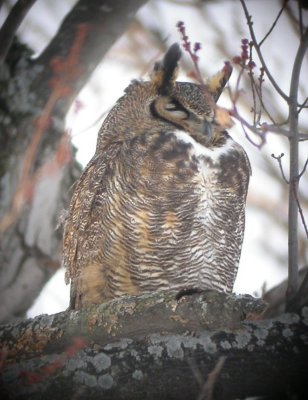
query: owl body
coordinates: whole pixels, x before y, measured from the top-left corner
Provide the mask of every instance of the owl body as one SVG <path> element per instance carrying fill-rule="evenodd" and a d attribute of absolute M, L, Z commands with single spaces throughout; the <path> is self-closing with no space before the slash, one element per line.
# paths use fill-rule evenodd
<path fill-rule="evenodd" d="M 226 73 L 222 74 L 213 90 L 196 84 L 174 81 L 179 57 L 178 47 L 173 46 L 166 55 L 164 60 L 154 68 L 154 75 L 150 82 L 133 82 L 106 119 L 99 134 L 96 152 L 76 186 L 65 225 L 64 242 L 64 261 L 71 284 L 71 308 L 81 308 L 127 294 L 138 294 L 159 290 L 197 288 L 213 288 L 228 292 L 232 290 L 238 266 L 244 229 L 245 202 L 250 171 L 249 162 L 244 151 L 215 120 L 215 101 L 226 81 Z"/>

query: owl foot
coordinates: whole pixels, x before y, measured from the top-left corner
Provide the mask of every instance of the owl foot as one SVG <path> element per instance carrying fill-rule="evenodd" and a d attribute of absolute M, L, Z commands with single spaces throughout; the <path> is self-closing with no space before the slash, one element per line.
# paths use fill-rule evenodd
<path fill-rule="evenodd" d="M 182 289 L 176 294 L 175 299 L 177 301 L 182 300 L 180 299 L 186 296 L 191 296 L 191 295 L 200 293 L 204 291 L 204 290 L 201 289 L 196 287 L 195 288 L 191 287 L 189 288 L 184 288 Z"/>

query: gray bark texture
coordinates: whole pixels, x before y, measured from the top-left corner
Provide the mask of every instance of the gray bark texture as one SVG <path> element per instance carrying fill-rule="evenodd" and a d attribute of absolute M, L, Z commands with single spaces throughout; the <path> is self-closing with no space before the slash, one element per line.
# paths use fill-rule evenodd
<path fill-rule="evenodd" d="M 0 338 L 2 350 L 2 361 L 0 391 L 4 399 L 130 399 L 241 399 L 258 396 L 268 399 L 308 399 L 307 365 L 308 359 L 308 307 L 304 306 L 298 314 L 283 314 L 277 318 L 261 320 L 266 303 L 247 295 L 243 296 L 228 295 L 210 290 L 198 294 L 186 295 L 177 300 L 174 292 L 161 292 L 135 297 L 126 297 L 81 311 L 68 311 L 50 316 L 44 315 L 18 323 L 5 325 L 0 328 Z"/>
<path fill-rule="evenodd" d="M 16 192 L 20 187 L 20 177 L 24 168 L 24 154 L 29 147 L 35 131 L 35 121 L 45 112 L 46 106 L 52 95 L 51 79 L 62 79 L 69 85 L 70 92 L 58 99 L 49 116 L 49 127 L 44 130 L 42 137 L 36 147 L 36 152 L 30 171 L 33 177 L 40 167 L 46 164 L 55 153 L 64 131 L 64 118 L 73 100 L 89 78 L 95 68 L 112 45 L 125 30 L 140 6 L 146 2 L 145 0 L 126 1 L 122 0 L 97 0 L 93 1 L 79 0 L 64 20 L 55 36 L 40 56 L 35 59 L 30 57 L 31 53 L 23 46 L 16 42 L 10 46 L 4 63 L 0 65 L 0 221 L 8 220 Z M 74 161 L 60 167 L 56 172 L 43 174 L 34 186 L 26 190 L 22 200 L 25 204 L 20 212 L 13 214 L 10 222 L 0 234 L 0 322 L 12 321 L 23 317 L 38 295 L 45 284 L 60 266 L 62 232 L 55 230 L 62 210 L 66 208 L 71 194 L 70 188 L 81 172 L 80 167 Z M 69 82 L 65 81 L 67 77 L 58 69 L 55 77 L 55 64 L 62 65 L 76 44 L 77 33 L 82 27 L 85 34 L 83 40 L 79 45 L 79 54 L 73 54 L 72 62 L 78 73 L 71 77 Z M 7 44 L 2 41 L 0 45 L 3 55 L 7 52 Z"/>

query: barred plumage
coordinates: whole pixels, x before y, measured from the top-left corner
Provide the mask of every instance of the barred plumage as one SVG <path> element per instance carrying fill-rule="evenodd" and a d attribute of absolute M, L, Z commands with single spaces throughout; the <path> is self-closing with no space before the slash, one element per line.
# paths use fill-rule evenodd
<path fill-rule="evenodd" d="M 232 139 L 215 118 L 215 104 L 231 72 L 226 70 L 215 78 L 215 83 L 206 87 L 186 82 L 176 82 L 177 64 L 180 57 L 179 46 L 173 45 L 167 53 L 162 63 L 156 64 L 150 82 L 135 81 L 127 88 L 125 94 L 111 111 L 100 130 L 96 152 L 76 185 L 65 224 L 64 241 L 64 264 L 67 269 L 67 277 L 71 282 L 71 307 L 78 309 L 126 294 L 134 294 L 171 288 L 183 289 L 192 287 L 213 288 L 230 292 L 236 276 L 243 238 L 245 203 L 250 171 L 249 162 L 243 148 Z"/>

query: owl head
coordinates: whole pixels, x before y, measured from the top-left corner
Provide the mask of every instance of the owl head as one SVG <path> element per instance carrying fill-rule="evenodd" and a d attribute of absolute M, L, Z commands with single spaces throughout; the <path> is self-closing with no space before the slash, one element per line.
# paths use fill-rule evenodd
<path fill-rule="evenodd" d="M 134 80 L 125 90 L 125 95 L 120 98 L 106 119 L 100 131 L 97 150 L 100 150 L 109 143 L 122 141 L 141 134 L 151 134 L 164 131 L 182 130 L 188 133 L 197 141 L 209 147 L 215 145 L 224 129 L 216 118 L 216 103 L 232 72 L 231 66 L 227 65 L 204 85 L 188 82 L 177 82 L 178 68 L 178 63 L 181 57 L 181 51 L 179 45 L 175 43 L 167 51 L 162 61 L 155 64 L 152 72 L 150 81 L 144 81 Z"/>

